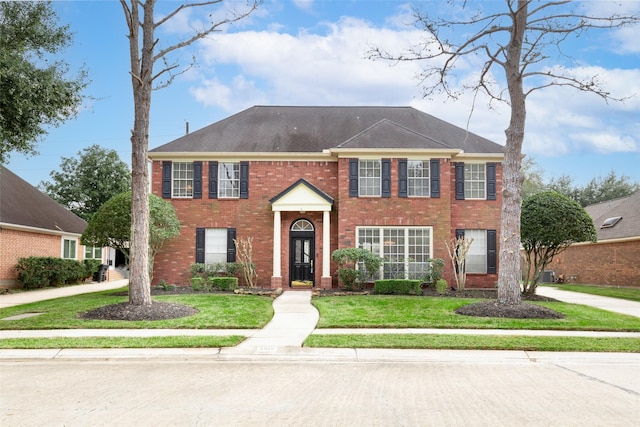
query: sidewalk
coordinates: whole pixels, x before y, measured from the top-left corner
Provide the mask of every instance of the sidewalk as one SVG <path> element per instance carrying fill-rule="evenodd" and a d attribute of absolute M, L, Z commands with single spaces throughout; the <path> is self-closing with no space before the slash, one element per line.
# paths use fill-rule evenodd
<path fill-rule="evenodd" d="M 397 357 L 400 353 L 413 360 L 425 351 L 369 350 L 357 350 L 354 356 L 354 349 L 311 349 L 302 347 L 304 340 L 311 334 L 428 334 L 555 336 L 611 337 L 640 338 L 640 332 L 554 331 L 543 330 L 419 329 L 315 329 L 320 313 L 310 304 L 312 291 L 286 291 L 273 301 L 274 317 L 262 330 L 241 330 L 125 329 L 20 330 L 0 331 L 0 339 L 15 338 L 131 336 L 140 337 L 167 336 L 217 336 L 242 335 L 248 338 L 237 346 L 219 349 L 162 349 L 141 349 L 51 350 L 0 350 L 0 359 L 40 357 L 49 358 L 78 357 L 102 354 L 111 357 L 137 357 L 143 354 L 152 355 L 176 355 L 176 351 L 184 355 L 215 357 L 226 359 L 237 359 L 267 356 L 279 358 L 293 356 L 305 358 L 327 357 L 336 359 L 360 357 L 372 351 L 376 358 Z M 2 307 L 75 294 L 117 288 L 125 285 L 126 281 L 104 283 L 0 296 L 0 303 Z M 610 310 L 640 316 L 640 304 L 616 299 L 599 297 L 564 291 L 543 287 L 540 294 L 568 302 L 591 305 Z M 15 295 L 21 299 L 4 300 Z"/>

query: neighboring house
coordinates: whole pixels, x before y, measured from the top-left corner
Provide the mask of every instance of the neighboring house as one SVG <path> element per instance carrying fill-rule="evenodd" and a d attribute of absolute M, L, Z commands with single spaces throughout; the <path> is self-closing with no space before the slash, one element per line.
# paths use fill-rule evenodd
<path fill-rule="evenodd" d="M 255 106 L 149 151 L 152 164 L 152 193 L 171 201 L 182 224 L 181 236 L 171 240 L 155 258 L 154 281 L 187 284 L 190 264 L 228 262 L 236 260 L 234 239 L 253 238 L 253 260 L 257 267 L 259 287 L 290 287 L 292 281 L 305 280 L 323 288 L 338 287 L 337 267 L 330 259 L 333 250 L 346 247 L 364 247 L 386 259 L 379 277 L 401 276 L 420 279 L 429 258 L 445 259 L 446 277 L 451 284 L 453 277 L 445 241 L 463 233 L 474 240 L 468 262 L 468 286 L 473 287 L 494 286 L 497 280 L 497 257 L 500 223 L 503 147 L 493 142 L 410 107 L 305 107 Z"/>
<path fill-rule="evenodd" d="M 0 166 L 0 287 L 18 287 L 16 265 L 19 258 L 34 256 L 45 257 L 56 257 L 80 260 L 87 258 L 103 259 L 103 249 L 81 246 L 80 237 L 87 225 L 86 221 L 71 212 L 3 166 Z"/>
<path fill-rule="evenodd" d="M 588 206 L 585 209 L 592 219 L 597 233 L 597 243 L 578 243 L 570 246 L 567 250 L 555 257 L 553 262 L 546 268 L 554 272 L 556 278 L 562 275 L 565 281 L 589 284 L 616 286 L 640 286 L 640 191 L 629 196 Z"/>

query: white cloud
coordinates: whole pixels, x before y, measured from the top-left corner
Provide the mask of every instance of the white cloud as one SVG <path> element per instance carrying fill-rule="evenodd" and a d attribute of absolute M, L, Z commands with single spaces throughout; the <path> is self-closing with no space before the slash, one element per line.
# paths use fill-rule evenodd
<path fill-rule="evenodd" d="M 630 136 L 620 135 L 615 132 L 615 130 L 604 130 L 604 131 L 592 133 L 578 133 L 570 135 L 570 138 L 578 144 L 585 145 L 598 153 L 607 154 L 615 152 L 640 152 L 640 141 Z"/>
<path fill-rule="evenodd" d="M 308 10 L 312 9 L 314 2 L 314 0 L 293 0 L 293 4 L 298 8 L 302 10 Z"/>

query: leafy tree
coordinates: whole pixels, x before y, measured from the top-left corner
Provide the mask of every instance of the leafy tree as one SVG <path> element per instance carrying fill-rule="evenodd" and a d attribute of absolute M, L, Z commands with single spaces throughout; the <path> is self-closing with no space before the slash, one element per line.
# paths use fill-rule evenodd
<path fill-rule="evenodd" d="M 577 201 L 584 207 L 594 204 L 630 195 L 640 190 L 640 184 L 637 182 L 631 182 L 630 177 L 623 175 L 618 177 L 613 169 L 605 178 L 601 177 L 593 178 L 589 183 L 584 186 L 573 185 L 571 177 L 564 175 L 559 178 L 551 180 L 547 187 L 549 190 L 553 190 L 565 195 Z"/>
<path fill-rule="evenodd" d="M 158 28 L 173 21 L 180 13 L 196 8 L 203 8 L 222 4 L 223 0 L 217 0 L 183 3 L 168 13 L 160 15 L 155 14 L 156 0 L 120 0 L 124 13 L 129 32 L 130 73 L 134 102 L 134 120 L 131 138 L 132 150 L 132 227 L 129 302 L 134 305 L 151 305 L 150 278 L 147 272 L 149 236 L 148 234 L 149 208 L 147 195 L 148 191 L 148 172 L 147 167 L 151 96 L 154 84 L 158 87 L 164 87 L 170 85 L 176 76 L 188 69 L 192 64 L 182 67 L 173 54 L 229 24 L 240 20 L 251 14 L 260 4 L 262 0 L 247 0 L 246 7 L 243 11 L 232 11 L 218 21 L 219 14 L 207 10 L 210 21 L 194 29 L 193 35 L 172 45 L 164 46 L 155 34 Z M 162 68 L 154 71 L 154 65 L 160 61 Z"/>
<path fill-rule="evenodd" d="M 113 197 L 130 189 L 130 173 L 128 165 L 121 160 L 115 150 L 105 149 L 95 144 L 78 152 L 78 158 L 63 157 L 60 166 L 60 171 L 51 171 L 52 182 L 41 182 L 38 188 L 53 199 L 87 221 L 105 203 Z"/>
<path fill-rule="evenodd" d="M 46 134 L 46 126 L 56 126 L 75 116 L 82 101 L 81 92 L 86 86 L 86 72 L 81 70 L 76 77 L 69 76 L 69 65 L 62 60 L 52 61 L 53 55 L 60 55 L 62 50 L 71 44 L 72 39 L 68 26 L 59 26 L 50 2 L 2 2 L 0 4 L 0 163 L 7 162 L 10 152 L 19 152 L 30 155 L 38 153 L 35 146 L 37 140 Z"/>
<path fill-rule="evenodd" d="M 532 157 L 525 156 L 521 166 L 521 173 L 523 177 L 522 188 L 522 198 L 524 199 L 533 194 L 545 190 L 545 186 L 543 178 L 543 172 Z"/>
<path fill-rule="evenodd" d="M 523 201 L 521 216 L 521 239 L 524 250 L 524 261 L 525 265 L 524 274 L 524 294 L 534 294 L 538 283 L 546 266 L 560 253 L 573 243 L 589 241 L 594 243 L 597 239 L 596 231 L 591 218 L 580 204 L 568 197 L 553 191 L 546 191 L 532 195 Z"/>
<path fill-rule="evenodd" d="M 130 257 L 130 251 L 131 229 L 132 225 L 131 216 L 132 194 L 130 190 L 112 198 L 108 201 L 93 215 L 81 237 L 81 241 L 85 245 L 116 248 L 122 251 L 128 264 Z M 180 224 L 173 206 L 168 202 L 154 195 L 149 194 L 150 219 L 149 224 L 149 245 L 148 254 L 149 264 L 147 269 L 151 278 L 154 258 L 166 241 L 178 235 L 180 231 Z"/>
<path fill-rule="evenodd" d="M 521 162 L 526 120 L 526 99 L 532 92 L 553 86 L 561 86 L 595 94 L 605 100 L 615 100 L 613 96 L 603 88 L 597 76 L 580 77 L 569 68 L 553 62 L 557 52 L 565 57 L 562 46 L 565 41 L 574 39 L 591 30 L 618 28 L 640 22 L 640 16 L 616 12 L 615 7 L 623 10 L 620 4 L 611 3 L 608 16 L 596 16 L 579 9 L 585 5 L 580 2 L 559 1 L 506 0 L 502 8 L 494 1 L 489 8 L 486 2 L 477 2 L 474 8 L 471 1 L 450 2 L 456 9 L 452 11 L 453 18 L 441 17 L 442 10 L 435 8 L 425 11 L 414 8 L 415 23 L 427 35 L 405 54 L 394 55 L 375 47 L 370 52 L 370 58 L 397 61 L 423 61 L 425 68 L 419 77 L 424 84 L 424 96 L 429 96 L 440 91 L 455 99 L 460 89 L 486 93 L 492 102 L 504 102 L 510 106 L 510 121 L 507 129 L 503 168 L 501 220 L 498 285 L 498 303 L 504 305 L 517 305 L 521 304 L 520 279 L 520 221 L 522 194 Z M 469 82 L 460 80 L 456 73 L 458 65 L 467 66 L 480 60 L 479 70 Z M 506 81 L 506 87 L 496 80 L 496 75 L 502 75 Z"/>

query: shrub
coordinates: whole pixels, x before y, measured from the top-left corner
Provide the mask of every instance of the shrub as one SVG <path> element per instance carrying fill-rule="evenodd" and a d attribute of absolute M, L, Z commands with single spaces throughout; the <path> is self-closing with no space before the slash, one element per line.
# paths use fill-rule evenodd
<path fill-rule="evenodd" d="M 87 268 L 85 264 L 79 261 L 49 257 L 28 257 L 19 259 L 15 267 L 18 272 L 18 280 L 25 289 L 33 289 L 75 283 L 82 281 L 87 278 Z"/>
<path fill-rule="evenodd" d="M 374 289 L 375 293 L 380 294 L 412 295 L 418 295 L 422 294 L 421 284 L 421 280 L 392 279 L 386 279 L 382 280 L 376 280 L 374 283 Z"/>
<path fill-rule="evenodd" d="M 379 271 L 383 259 L 364 249 L 360 248 L 342 248 L 335 250 L 332 254 L 332 260 L 339 265 L 338 276 L 347 290 L 359 290 L 363 288 L 366 281 Z"/>
<path fill-rule="evenodd" d="M 190 279 L 191 285 L 191 286 L 195 291 L 199 291 L 206 290 L 206 286 L 207 286 L 204 278 L 200 277 L 194 277 Z"/>
<path fill-rule="evenodd" d="M 445 294 L 448 288 L 448 282 L 444 279 L 440 279 L 435 282 L 436 290 L 439 294 Z"/>
<path fill-rule="evenodd" d="M 93 276 L 93 274 L 97 272 L 99 269 L 101 264 L 101 260 L 93 259 L 85 259 L 83 262 L 85 270 L 85 278 L 89 278 Z"/>
<path fill-rule="evenodd" d="M 424 278 L 424 282 L 431 284 L 436 284 L 438 280 L 442 278 L 444 266 L 444 260 L 440 258 L 427 259 L 428 266 L 429 266 Z"/>
<path fill-rule="evenodd" d="M 238 288 L 238 278 L 234 277 L 213 277 L 209 279 L 212 286 L 216 288 L 221 291 L 230 291 L 234 290 Z"/>

